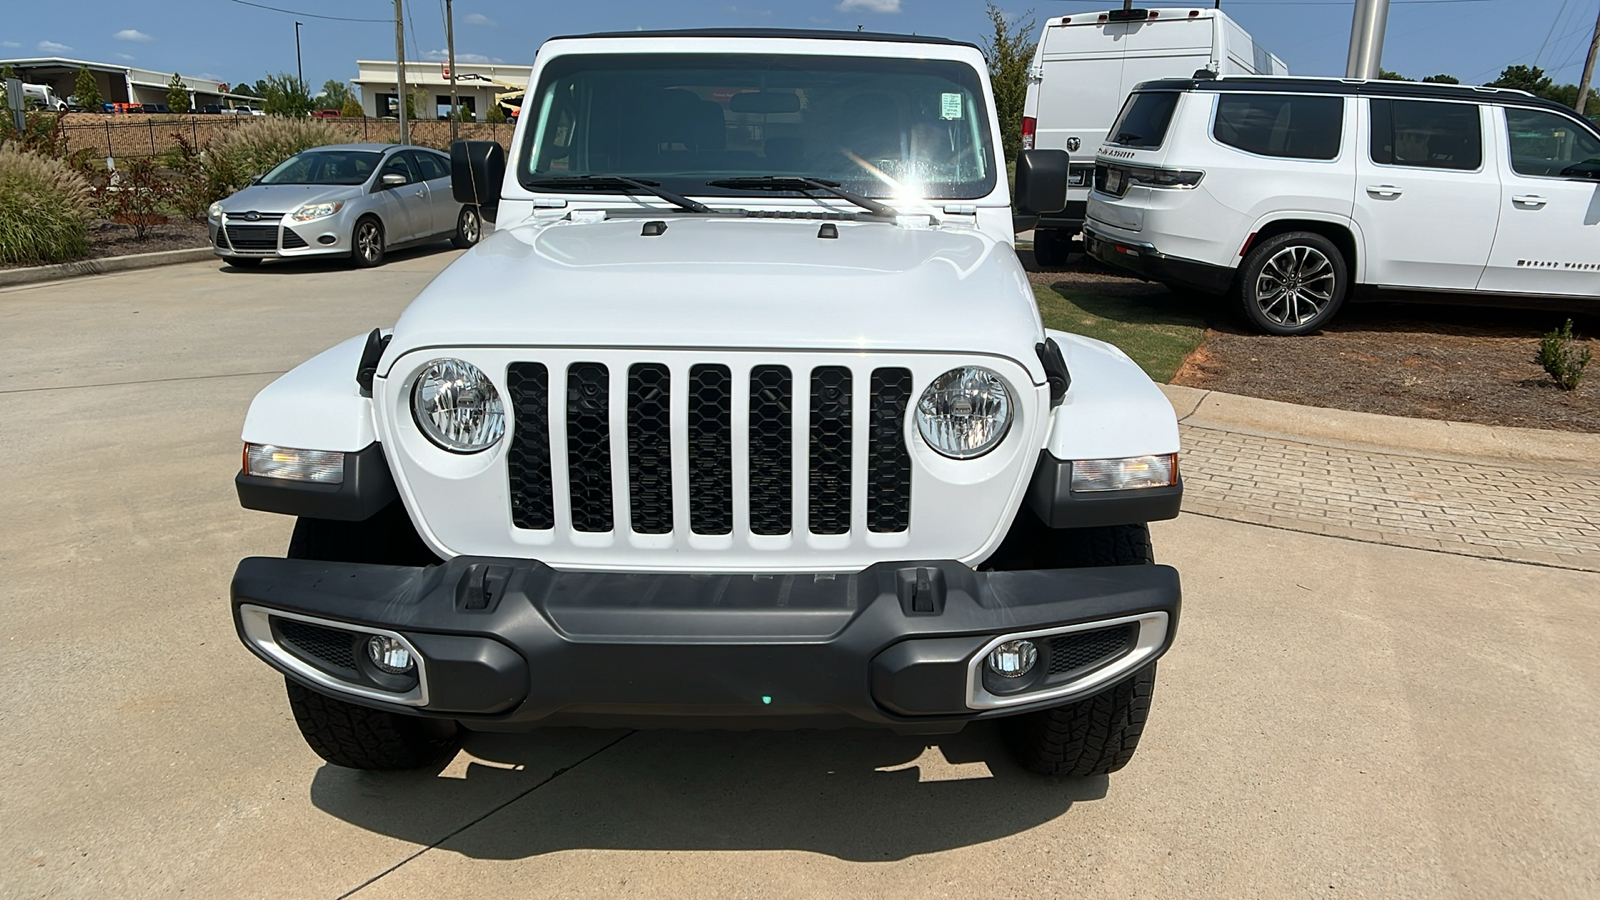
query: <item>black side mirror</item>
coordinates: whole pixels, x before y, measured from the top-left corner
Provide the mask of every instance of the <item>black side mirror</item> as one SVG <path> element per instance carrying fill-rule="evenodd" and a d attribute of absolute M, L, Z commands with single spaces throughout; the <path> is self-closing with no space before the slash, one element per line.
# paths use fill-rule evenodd
<path fill-rule="evenodd" d="M 451 170 L 453 195 L 457 202 L 478 207 L 483 218 L 491 222 L 495 221 L 502 184 L 506 171 L 505 151 L 497 141 L 457 141 L 451 147 Z"/>
<path fill-rule="evenodd" d="M 1057 149 L 1021 150 L 1017 155 L 1013 203 L 1015 213 L 1036 215 L 1057 213 L 1065 209 L 1070 157 L 1066 151 Z"/>

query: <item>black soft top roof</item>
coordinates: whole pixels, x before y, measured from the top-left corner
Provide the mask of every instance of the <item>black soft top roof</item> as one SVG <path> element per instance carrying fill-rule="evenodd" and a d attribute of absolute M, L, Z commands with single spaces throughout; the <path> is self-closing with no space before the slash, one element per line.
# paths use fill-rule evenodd
<path fill-rule="evenodd" d="M 603 32 L 555 36 L 549 40 L 589 38 L 691 38 L 702 37 L 725 38 L 779 38 L 829 40 L 849 40 L 877 42 L 934 44 L 978 48 L 974 43 L 941 37 L 890 33 L 832 30 L 761 28 L 702 28 L 646 31 Z"/>
<path fill-rule="evenodd" d="M 1303 93 L 1385 97 L 1403 99 L 1427 99 L 1488 101 L 1513 106 L 1547 109 L 1573 114 L 1569 107 L 1515 89 L 1382 80 L 1350 80 L 1333 78 L 1256 76 L 1226 76 L 1213 79 L 1180 78 L 1153 80 L 1137 84 L 1135 91 L 1175 91 Z"/>

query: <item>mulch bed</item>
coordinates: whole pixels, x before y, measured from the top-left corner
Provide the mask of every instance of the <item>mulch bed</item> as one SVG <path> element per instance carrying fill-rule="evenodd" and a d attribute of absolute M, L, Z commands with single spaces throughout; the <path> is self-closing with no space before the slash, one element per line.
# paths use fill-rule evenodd
<path fill-rule="evenodd" d="M 1600 433 L 1600 359 L 1590 366 L 1586 382 L 1575 392 L 1560 391 L 1536 360 L 1541 335 L 1565 321 L 1565 313 L 1423 304 L 1380 303 L 1347 305 L 1330 327 L 1315 335 L 1284 338 L 1247 333 L 1228 305 L 1184 297 L 1204 315 L 1209 326 L 1204 342 L 1172 379 L 1177 384 L 1306 405 L 1420 418 Z M 1151 298 L 1152 305 L 1170 307 L 1174 296 L 1164 287 L 1117 275 L 1080 256 L 1065 269 L 1039 272 L 1026 252 L 1023 258 L 1033 281 L 1084 290 L 1109 290 L 1125 297 L 1132 291 Z M 1576 332 L 1600 357 L 1600 316 L 1574 316 Z"/>
<path fill-rule="evenodd" d="M 135 226 L 101 221 L 89 225 L 90 251 L 87 258 L 100 258 L 163 251 L 206 247 L 209 243 L 208 226 L 204 223 L 197 223 L 182 219 L 171 219 L 167 224 L 148 226 L 144 241 L 137 240 Z"/>

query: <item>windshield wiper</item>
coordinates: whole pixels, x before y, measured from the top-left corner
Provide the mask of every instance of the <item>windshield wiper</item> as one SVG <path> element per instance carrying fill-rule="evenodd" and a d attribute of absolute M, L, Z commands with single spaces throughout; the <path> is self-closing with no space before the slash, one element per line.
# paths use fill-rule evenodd
<path fill-rule="evenodd" d="M 843 188 L 836 182 L 802 176 L 776 175 L 727 178 L 708 182 L 708 186 L 721 188 L 790 191 L 805 193 L 821 191 L 845 200 L 866 210 L 875 215 L 890 218 L 898 217 L 898 212 L 891 207 Z"/>
<path fill-rule="evenodd" d="M 660 188 L 659 183 L 620 175 L 575 175 L 532 179 L 528 183 L 532 186 L 563 188 L 624 188 L 646 192 L 688 211 L 701 214 L 718 214 L 717 210 L 697 201 Z"/>

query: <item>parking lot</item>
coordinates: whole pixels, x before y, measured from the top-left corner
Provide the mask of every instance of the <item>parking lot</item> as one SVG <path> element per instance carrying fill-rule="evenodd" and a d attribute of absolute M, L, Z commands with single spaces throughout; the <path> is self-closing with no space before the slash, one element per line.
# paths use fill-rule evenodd
<path fill-rule="evenodd" d="M 523 736 L 478 735 L 442 770 L 410 775 L 370 775 L 323 765 L 296 734 L 279 679 L 238 644 L 227 609 L 228 582 L 240 556 L 283 552 L 291 520 L 238 508 L 239 427 L 252 396 L 279 374 L 338 340 L 390 323 L 455 252 L 404 252 L 372 272 L 319 264 L 271 265 L 243 273 L 209 262 L 0 291 L 0 456 L 8 465 L 0 560 L 0 896 L 398 897 L 487 895 L 632 896 L 1039 896 L 1087 889 L 1095 897 L 1593 897 L 1600 893 L 1600 657 L 1600 574 L 1393 547 L 1193 515 L 1153 526 L 1158 559 L 1181 570 L 1187 595 L 1177 644 L 1162 662 L 1153 715 L 1133 764 L 1108 778 L 1050 781 L 1012 765 L 987 726 L 936 742 L 875 732 L 699 733 L 554 730 Z"/>

